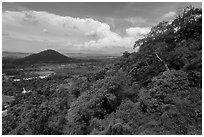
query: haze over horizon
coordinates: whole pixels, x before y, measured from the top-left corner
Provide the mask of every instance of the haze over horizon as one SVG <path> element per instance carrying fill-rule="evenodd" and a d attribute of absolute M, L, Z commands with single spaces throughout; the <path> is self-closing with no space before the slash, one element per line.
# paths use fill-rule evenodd
<path fill-rule="evenodd" d="M 83 53 L 118 54 L 124 51 L 133 51 L 133 46 L 136 40 L 142 37 L 150 31 L 151 27 L 156 25 L 163 20 L 170 21 L 174 18 L 179 10 L 186 6 L 192 5 L 201 8 L 202 4 L 201 2 L 189 3 L 180 2 L 180 3 L 175 2 L 167 3 L 126 3 L 96 3 L 74 3 L 38 2 L 33 3 L 31 2 L 27 3 L 21 2 L 19 3 L 3 2 L 2 7 L 2 51 L 25 52 L 33 53 L 48 49 L 53 49 L 63 53 Z"/>

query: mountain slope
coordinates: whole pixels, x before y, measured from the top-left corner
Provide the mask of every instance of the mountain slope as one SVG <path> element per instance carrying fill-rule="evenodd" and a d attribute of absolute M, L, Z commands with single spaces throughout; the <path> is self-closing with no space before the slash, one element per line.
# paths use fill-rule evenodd
<path fill-rule="evenodd" d="M 58 63 L 71 61 L 72 59 L 66 56 L 65 56 L 54 50 L 49 49 L 44 51 L 43 51 L 36 54 L 33 54 L 25 57 L 21 59 L 20 60 L 20 61 L 30 63 L 48 62 L 53 62 Z"/>

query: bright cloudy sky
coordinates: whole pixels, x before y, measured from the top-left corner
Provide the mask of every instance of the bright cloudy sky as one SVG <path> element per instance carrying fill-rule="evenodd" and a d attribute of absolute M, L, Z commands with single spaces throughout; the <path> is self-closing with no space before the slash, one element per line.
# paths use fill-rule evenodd
<path fill-rule="evenodd" d="M 3 13 L 2 14 L 2 47 L 3 51 L 30 52 L 37 52 L 50 48 L 65 53 L 91 53 L 114 54 L 118 54 L 126 50 L 131 52 L 135 41 L 140 38 L 145 34 L 149 32 L 151 27 L 157 25 L 160 21 L 167 20 L 171 20 L 176 16 L 176 12 L 188 5 L 192 5 L 196 7 L 202 7 L 202 3 L 152 3 L 148 2 L 144 3 L 34 3 L 28 2 L 30 3 L 3 3 L 2 6 Z"/>

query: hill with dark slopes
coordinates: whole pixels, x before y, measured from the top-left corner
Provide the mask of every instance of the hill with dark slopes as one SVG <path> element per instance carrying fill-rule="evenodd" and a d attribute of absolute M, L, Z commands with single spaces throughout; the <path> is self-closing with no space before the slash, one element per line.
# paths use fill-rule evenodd
<path fill-rule="evenodd" d="M 44 51 L 43 51 L 36 54 L 34 54 L 27 56 L 22 59 L 20 59 L 20 62 L 34 63 L 51 62 L 57 63 L 68 62 L 72 61 L 72 58 L 70 58 L 59 53 L 59 52 L 49 49 Z"/>
<path fill-rule="evenodd" d="M 8 68 L 14 68 L 20 65 L 23 65 L 37 63 L 77 63 L 94 62 L 100 62 L 105 60 L 108 58 L 108 60 L 113 60 L 109 58 L 108 57 L 100 58 L 81 57 L 81 58 L 72 57 L 68 57 L 64 55 L 63 55 L 58 52 L 54 50 L 49 49 L 38 53 L 25 56 L 26 57 L 15 57 L 3 56 L 2 59 L 3 68 L 5 69 Z"/>

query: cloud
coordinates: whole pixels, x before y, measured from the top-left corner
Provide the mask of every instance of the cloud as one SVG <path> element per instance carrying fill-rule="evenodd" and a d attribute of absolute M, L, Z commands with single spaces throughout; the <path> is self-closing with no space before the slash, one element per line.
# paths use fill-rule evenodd
<path fill-rule="evenodd" d="M 86 32 L 85 35 L 86 36 L 94 37 L 97 36 L 96 32 L 94 31 L 89 31 L 91 32 Z"/>
<path fill-rule="evenodd" d="M 73 45 L 79 49 L 84 48 L 92 50 L 107 50 L 107 52 L 110 48 L 112 51 L 113 52 L 115 52 L 119 49 L 116 48 L 122 49 L 120 48 L 125 48 L 132 49 L 132 47 L 135 41 L 135 38 L 131 37 L 122 37 L 115 33 L 110 33 L 110 34 L 102 38 L 95 40 L 86 41 L 86 42 L 79 44 L 77 44 Z M 115 49 L 116 51 L 114 51 Z"/>
<path fill-rule="evenodd" d="M 11 38 L 11 34 L 7 32 L 2 32 L 2 38 L 5 39 L 10 39 Z"/>
<path fill-rule="evenodd" d="M 170 18 L 175 16 L 176 14 L 176 12 L 171 11 L 167 13 L 162 16 L 164 18 Z"/>
<path fill-rule="evenodd" d="M 47 29 L 43 29 L 43 33 L 48 33 L 48 30 Z"/>
<path fill-rule="evenodd" d="M 147 19 L 139 17 L 129 17 L 124 20 L 132 24 L 133 25 L 138 25 L 143 24 L 147 22 Z"/>
<path fill-rule="evenodd" d="M 145 35 L 150 32 L 150 29 L 152 28 L 148 27 L 134 27 L 136 28 L 131 27 L 131 28 L 126 29 L 126 33 L 130 36 L 135 37 L 139 37 Z"/>
<path fill-rule="evenodd" d="M 36 17 L 34 12 L 32 11 L 25 11 L 24 14 L 24 16 L 22 20 L 25 22 L 33 23 L 34 24 L 38 23 L 38 21 L 37 17 Z"/>
<path fill-rule="evenodd" d="M 110 17 L 106 17 L 105 20 L 107 23 L 111 25 L 111 27 L 115 28 L 115 18 Z"/>
<path fill-rule="evenodd" d="M 150 30 L 152 28 L 146 27 L 136 27 L 134 28 L 130 28 L 126 29 L 126 35 L 123 37 L 116 33 L 110 33 L 107 36 L 97 40 L 91 40 L 87 42 L 81 43 L 83 44 L 75 44 L 75 47 L 79 48 L 77 49 L 85 48 L 89 48 L 93 50 L 94 49 L 101 49 L 102 46 L 104 48 L 102 49 L 107 49 L 107 51 L 111 51 L 110 50 L 117 52 L 121 52 L 125 50 L 130 51 L 136 40 L 143 37 L 143 35 L 147 34 Z"/>
<path fill-rule="evenodd" d="M 124 50 L 131 50 L 135 41 L 139 38 L 144 34 L 148 32 L 146 28 L 138 28 L 140 27 L 126 29 L 126 35 L 122 36 L 115 32 L 111 31 L 110 25 L 91 18 L 75 18 L 68 16 L 62 16 L 42 11 L 5 11 L 2 15 L 2 27 L 4 32 L 12 33 L 12 38 L 17 39 L 23 43 L 25 40 L 27 45 L 30 41 L 34 41 L 37 43 L 41 43 L 42 47 L 44 44 L 46 49 L 48 45 L 55 45 L 59 49 L 68 49 L 69 53 L 75 50 L 86 51 L 99 51 L 115 53 L 116 52 L 120 52 Z M 45 44 L 45 40 L 48 44 Z M 142 22 L 141 20 L 138 22 Z M 15 43 L 15 41 L 12 42 Z M 18 47 L 15 48 L 18 49 Z"/>

